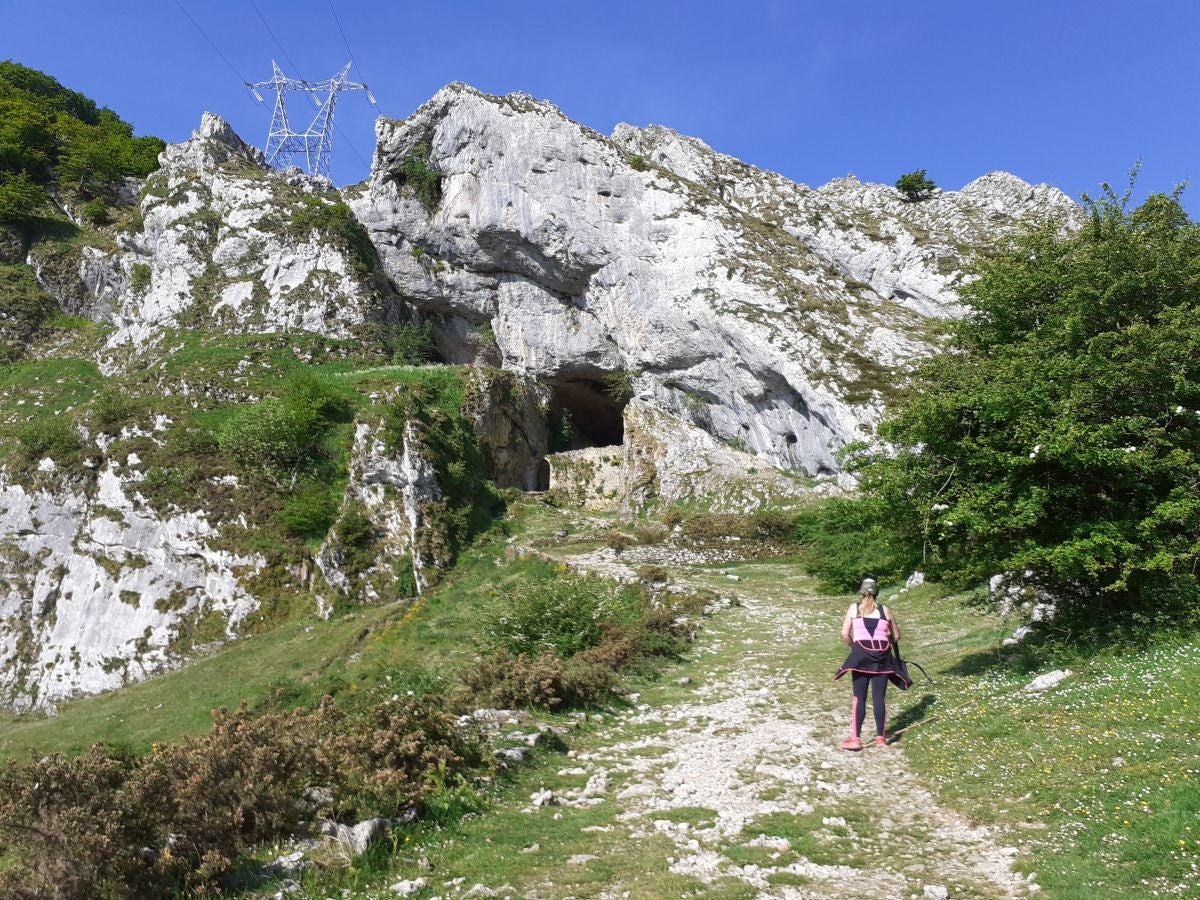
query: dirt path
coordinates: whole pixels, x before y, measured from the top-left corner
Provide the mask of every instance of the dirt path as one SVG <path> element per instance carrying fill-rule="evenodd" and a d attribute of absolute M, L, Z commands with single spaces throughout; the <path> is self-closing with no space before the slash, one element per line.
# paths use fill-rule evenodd
<path fill-rule="evenodd" d="M 625 698 L 628 705 L 593 716 L 569 738 L 568 758 L 542 755 L 532 767 L 519 770 L 505 799 L 434 845 L 425 845 L 413 871 L 426 881 L 421 897 L 602 898 L 606 900 L 656 900 L 686 896 L 712 898 L 997 898 L 1030 896 L 1039 889 L 1009 870 L 1017 850 L 998 846 L 992 836 L 939 805 L 908 767 L 900 745 L 849 753 L 837 747 L 849 729 L 849 685 L 830 680 L 844 650 L 837 638 L 845 599 L 819 596 L 811 581 L 783 562 L 725 562 L 669 544 L 642 544 L 617 554 L 601 546 L 605 526 L 561 514 L 574 539 L 565 540 L 558 518 L 542 523 L 537 540 L 514 539 L 514 552 L 539 554 L 577 569 L 627 581 L 641 565 L 661 565 L 680 589 L 707 588 L 730 605 L 707 620 L 691 658 Z M 893 714 L 902 704 L 890 695 Z"/>
<path fill-rule="evenodd" d="M 764 898 L 915 897 L 1020 897 L 1037 891 L 1009 870 L 1015 850 L 997 847 L 985 830 L 970 827 L 961 817 L 939 806 L 908 768 L 899 745 L 848 754 L 836 746 L 849 730 L 848 686 L 829 679 L 840 652 L 836 637 L 842 608 L 837 599 L 817 597 L 791 567 L 758 562 L 729 568 L 675 568 L 678 582 L 735 594 L 739 605 L 712 619 L 685 674 L 634 699 L 636 706 L 604 724 L 587 749 L 574 754 L 580 766 L 569 771 L 592 789 L 565 792 L 565 796 L 596 795 L 612 803 L 612 825 L 633 841 L 666 836 L 674 848 L 665 860 L 671 872 L 729 892 L 733 883 L 743 884 L 747 895 Z M 626 566 L 604 550 L 570 556 L 571 565 L 615 577 Z M 618 881 L 600 895 L 613 898 L 643 895 Z"/>

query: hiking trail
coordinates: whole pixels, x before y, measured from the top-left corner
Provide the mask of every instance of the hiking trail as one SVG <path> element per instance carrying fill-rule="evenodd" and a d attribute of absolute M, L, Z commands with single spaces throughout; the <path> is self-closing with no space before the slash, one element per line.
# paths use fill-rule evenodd
<path fill-rule="evenodd" d="M 516 870 L 495 859 L 505 881 L 431 880 L 445 895 L 536 897 L 647 898 L 677 896 L 782 898 L 1024 897 L 1040 889 L 1009 869 L 1017 850 L 998 846 L 986 829 L 973 827 L 957 814 L 940 806 L 908 767 L 899 745 L 848 753 L 837 746 L 849 731 L 849 686 L 830 680 L 844 651 L 838 637 L 845 599 L 819 595 L 796 567 L 776 561 L 681 566 L 678 551 L 642 545 L 627 554 L 538 542 L 538 548 L 519 548 L 589 572 L 622 579 L 647 562 L 668 566 L 675 584 L 715 590 L 733 605 L 708 618 L 689 660 L 641 692 L 628 695 L 629 707 L 588 719 L 599 723 L 571 738 L 572 749 L 555 777 L 548 777 L 518 814 L 527 817 Z M 899 691 L 889 690 L 889 712 L 894 716 Z M 504 844 L 498 831 L 483 840 Z M 442 866 L 456 867 L 449 849 Z"/>

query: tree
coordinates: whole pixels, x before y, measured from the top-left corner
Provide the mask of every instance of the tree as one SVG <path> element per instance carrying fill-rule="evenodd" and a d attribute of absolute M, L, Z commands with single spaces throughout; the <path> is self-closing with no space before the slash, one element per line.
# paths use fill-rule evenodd
<path fill-rule="evenodd" d="M 7 177 L 0 175 L 0 224 L 6 224 L 25 229 L 37 221 L 39 214 L 47 202 L 47 197 L 43 189 L 31 181 L 25 173 L 21 172 Z"/>
<path fill-rule="evenodd" d="M 937 187 L 936 183 L 928 178 L 925 169 L 919 169 L 901 176 L 894 186 L 903 193 L 907 202 L 914 202 L 928 198 Z"/>
<path fill-rule="evenodd" d="M 1057 598 L 1060 620 L 1074 629 L 1153 628 L 1172 615 L 1200 623 L 1200 381 L 1200 232 L 1173 195 L 1154 195 L 1133 211 L 1106 186 L 1100 201 L 1085 200 L 1089 220 L 1067 237 L 1049 226 L 1033 233 L 981 266 L 980 277 L 961 292 L 973 312 L 956 327 L 947 352 L 920 365 L 905 400 L 882 424 L 879 435 L 893 450 L 855 463 L 870 502 L 884 502 L 891 523 L 929 574 L 959 586 L 977 585 L 994 573 L 1006 573 Z"/>

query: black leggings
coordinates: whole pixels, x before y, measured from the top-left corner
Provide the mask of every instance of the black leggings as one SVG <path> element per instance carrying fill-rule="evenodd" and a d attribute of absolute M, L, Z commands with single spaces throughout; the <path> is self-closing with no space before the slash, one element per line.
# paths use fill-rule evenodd
<path fill-rule="evenodd" d="M 886 720 L 885 695 L 888 682 L 888 674 L 869 674 L 851 671 L 853 695 L 853 734 L 859 737 L 865 719 L 868 685 L 872 686 L 871 690 L 876 731 L 877 735 L 884 735 Z"/>

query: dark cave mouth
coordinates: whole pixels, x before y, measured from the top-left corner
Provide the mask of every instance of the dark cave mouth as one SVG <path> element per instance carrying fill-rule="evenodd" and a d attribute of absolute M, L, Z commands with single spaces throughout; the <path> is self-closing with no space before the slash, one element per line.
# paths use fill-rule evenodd
<path fill-rule="evenodd" d="M 617 399 L 604 381 L 593 378 L 583 377 L 563 377 L 550 380 L 551 394 L 547 416 L 551 452 L 584 449 L 590 447 L 619 446 L 624 440 L 624 409 L 628 399 Z"/>

